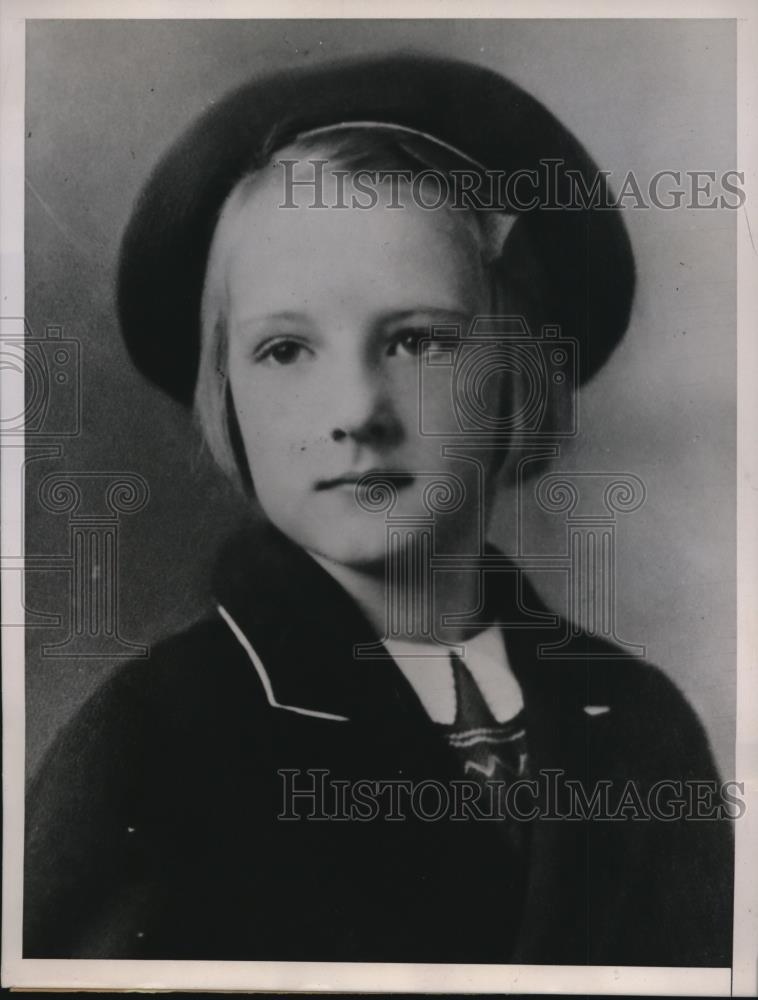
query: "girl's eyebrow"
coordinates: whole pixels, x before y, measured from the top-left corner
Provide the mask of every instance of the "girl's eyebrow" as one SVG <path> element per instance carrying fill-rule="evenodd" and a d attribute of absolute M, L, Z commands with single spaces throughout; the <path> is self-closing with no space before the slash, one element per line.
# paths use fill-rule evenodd
<path fill-rule="evenodd" d="M 420 305 L 414 307 L 391 311 L 384 315 L 383 319 L 396 319 L 400 320 L 418 315 L 429 316 L 435 316 L 458 317 L 466 319 L 470 318 L 470 312 L 461 307 Z M 270 313 L 244 315 L 235 325 L 243 326 L 276 320 L 299 321 L 311 322 L 311 317 L 305 312 L 294 310 L 280 310 Z"/>
<path fill-rule="evenodd" d="M 420 305 L 416 307 L 390 311 L 379 316 L 373 326 L 378 330 L 385 326 L 410 322 L 432 325 L 436 322 L 440 323 L 461 325 L 468 328 L 472 320 L 472 314 L 461 307 Z M 244 333 L 254 334 L 256 330 L 265 330 L 276 324 L 282 323 L 300 327 L 313 328 L 314 318 L 305 312 L 294 310 L 280 310 L 270 313 L 245 315 L 233 324 L 236 329 Z"/>
<path fill-rule="evenodd" d="M 468 324 L 471 320 L 471 313 L 462 308 L 433 306 L 421 306 L 410 309 L 402 310 L 390 313 L 385 316 L 385 320 L 398 321 L 420 317 L 443 318 L 447 320 L 456 319 L 463 320 Z"/>
<path fill-rule="evenodd" d="M 271 313 L 255 314 L 244 316 L 241 322 L 245 323 L 271 319 L 300 319 L 307 318 L 306 314 L 302 312 L 294 310 L 280 310 Z"/>
<path fill-rule="evenodd" d="M 271 313 L 247 315 L 235 321 L 234 325 L 239 328 L 254 327 L 274 322 L 310 323 L 310 317 L 305 313 L 292 310 L 282 310 Z"/>

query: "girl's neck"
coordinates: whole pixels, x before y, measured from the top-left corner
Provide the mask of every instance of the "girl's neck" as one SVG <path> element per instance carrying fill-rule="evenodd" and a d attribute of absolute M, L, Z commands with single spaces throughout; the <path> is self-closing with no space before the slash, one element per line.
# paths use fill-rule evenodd
<path fill-rule="evenodd" d="M 480 602 L 479 575 L 474 568 L 434 573 L 427 567 L 428 572 L 416 572 L 414 580 L 398 579 L 384 565 L 368 568 L 352 567 L 333 562 L 321 555 L 313 553 L 315 559 L 348 593 L 358 605 L 380 637 L 396 637 L 413 641 L 428 642 L 435 636 L 451 643 L 462 642 L 480 629 L 475 619 L 463 625 L 443 625 L 446 617 L 475 611 Z"/>

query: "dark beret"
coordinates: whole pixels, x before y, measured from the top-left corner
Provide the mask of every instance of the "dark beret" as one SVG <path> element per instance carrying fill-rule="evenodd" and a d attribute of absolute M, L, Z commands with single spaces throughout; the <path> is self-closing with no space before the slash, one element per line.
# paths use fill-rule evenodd
<path fill-rule="evenodd" d="M 536 99 L 500 75 L 483 67 L 444 58 L 402 54 L 305 67 L 256 78 L 212 105 L 169 149 L 153 171 L 137 201 L 123 238 L 117 281 L 118 312 L 125 341 L 138 369 L 177 400 L 190 405 L 196 380 L 200 338 L 200 302 L 210 244 L 221 206 L 239 178 L 301 132 L 338 123 L 370 121 L 395 124 L 436 137 L 490 170 L 505 173 L 538 169 L 537 207 L 509 207 L 521 215 L 514 230 L 528 231 L 529 242 L 539 261 L 564 334 L 578 339 L 579 380 L 583 382 L 601 367 L 627 328 L 634 287 L 634 263 L 628 236 L 618 208 L 598 207 L 610 203 L 604 177 L 575 137 Z M 576 177 L 595 198 L 591 205 L 565 208 Z"/>

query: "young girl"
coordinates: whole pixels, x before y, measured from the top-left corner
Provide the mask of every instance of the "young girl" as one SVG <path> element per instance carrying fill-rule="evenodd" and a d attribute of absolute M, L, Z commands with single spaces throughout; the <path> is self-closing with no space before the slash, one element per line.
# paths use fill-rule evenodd
<path fill-rule="evenodd" d="M 222 554 L 209 618 L 116 672 L 63 732 L 29 792 L 24 955 L 42 957 L 721 965 L 730 962 L 730 832 L 711 785 L 717 779 L 703 730 L 679 692 L 658 670 L 579 630 L 560 658 L 542 656 L 562 628 L 511 563 L 485 542 L 498 481 L 511 477 L 533 441 L 557 440 L 571 404 L 572 377 L 584 380 L 600 367 L 626 328 L 635 277 L 629 244 L 617 211 L 566 205 L 572 176 L 590 186 L 600 175 L 578 143 L 533 99 L 494 73 L 449 61 L 394 56 L 257 80 L 218 104 L 172 147 L 147 184 L 123 240 L 118 303 L 124 335 L 138 367 L 172 396 L 192 405 L 211 451 L 258 513 Z M 712 789 L 711 816 L 692 821 L 691 783 Z M 560 325 L 564 337 L 547 366 L 540 330 Z"/>

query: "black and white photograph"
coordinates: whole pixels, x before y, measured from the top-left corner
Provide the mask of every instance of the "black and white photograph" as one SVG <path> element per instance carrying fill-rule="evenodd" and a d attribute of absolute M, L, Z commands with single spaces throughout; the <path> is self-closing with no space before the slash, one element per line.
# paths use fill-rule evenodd
<path fill-rule="evenodd" d="M 756 987 L 755 763 L 756 681 L 749 598 L 755 577 L 753 418 L 755 233 L 745 95 L 754 94 L 755 16 L 737 3 L 635 18 L 622 4 L 545 18 L 512 8 L 446 16 L 294 9 L 103 4 L 104 13 L 64 2 L 5 13 L 2 180 L 2 355 L 4 836 L 3 985 L 42 988 L 155 988 L 752 995 Z"/>

